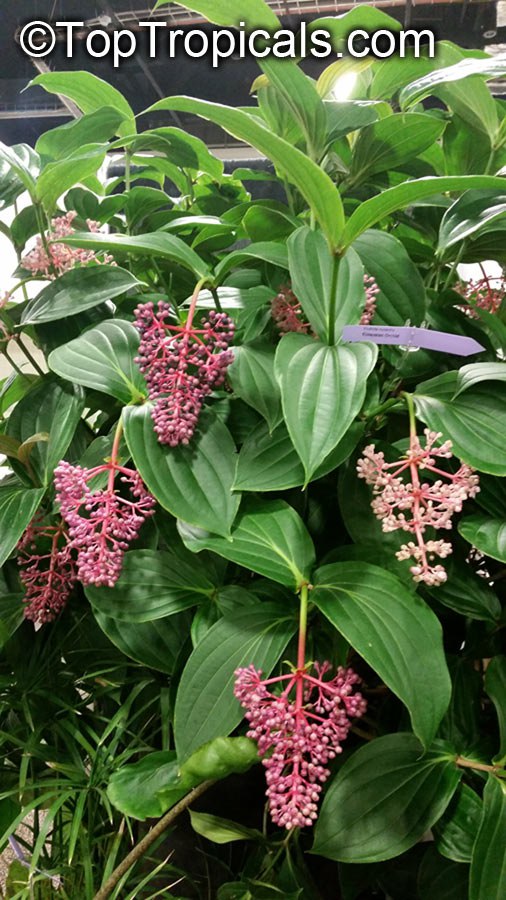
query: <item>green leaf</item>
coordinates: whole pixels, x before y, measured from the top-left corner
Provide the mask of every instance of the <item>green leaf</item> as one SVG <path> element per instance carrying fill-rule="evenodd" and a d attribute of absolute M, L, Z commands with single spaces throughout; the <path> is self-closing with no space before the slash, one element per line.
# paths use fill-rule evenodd
<path fill-rule="evenodd" d="M 331 247 L 335 248 L 339 241 L 344 223 L 344 216 L 341 198 L 338 190 L 327 174 L 315 163 L 293 146 L 264 127 L 258 119 L 240 110 L 216 104 L 185 97 L 173 97 L 157 102 L 149 111 L 170 110 L 193 113 L 218 124 L 235 137 L 245 141 L 266 155 L 287 177 L 299 190 L 309 205 L 327 238 Z"/>
<path fill-rule="evenodd" d="M 378 119 L 378 110 L 381 106 L 375 102 L 355 100 L 338 102 L 329 99 L 325 103 L 328 122 L 328 142 L 337 140 L 350 132 L 360 129 Z"/>
<path fill-rule="evenodd" d="M 275 347 L 264 340 L 260 339 L 248 344 L 244 344 L 236 349 L 234 361 L 228 370 L 227 376 L 235 393 L 250 406 L 257 410 L 266 421 L 271 432 L 282 419 L 281 400 L 280 390 L 274 374 Z"/>
<path fill-rule="evenodd" d="M 95 112 L 105 107 L 113 108 L 121 114 L 124 123 L 117 129 L 117 135 L 126 135 L 136 132 L 136 123 L 133 111 L 124 96 L 111 85 L 89 72 L 83 71 L 72 71 L 58 72 L 54 71 L 39 75 L 30 82 L 29 87 L 37 85 L 43 88 L 48 92 L 69 98 L 86 114 Z"/>
<path fill-rule="evenodd" d="M 280 491 L 303 485 L 305 480 L 304 469 L 284 424 L 279 424 L 271 434 L 266 423 L 260 423 L 243 444 L 239 454 L 234 489 L 244 491 Z M 339 466 L 353 451 L 363 433 L 364 427 L 361 423 L 353 423 L 339 443 L 315 472 L 313 478 L 318 479 Z"/>
<path fill-rule="evenodd" d="M 24 616 L 24 607 L 21 594 L 13 594 L 0 594 L 0 648 L 2 648 L 23 622 Z M 2 516 L 2 509 L 0 505 L 0 533 L 2 528 L 1 520 Z M 0 503 L 1 505 L 1 490 L 0 488 Z"/>
<path fill-rule="evenodd" d="M 413 734 L 397 733 L 381 737 L 363 746 L 348 759 L 328 789 L 316 827 L 313 853 L 344 862 L 355 863 L 370 863 L 393 858 L 413 847 L 441 816 L 458 786 L 462 774 L 455 764 L 451 746 L 437 740 L 424 755 L 422 746 Z"/>
<path fill-rule="evenodd" d="M 126 622 L 149 622 L 172 615 L 194 606 L 213 593 L 214 586 L 207 576 L 205 568 L 199 559 L 191 558 L 184 560 L 180 556 L 169 551 L 151 550 L 135 550 L 125 554 L 121 575 L 113 588 L 90 586 L 86 587 L 86 595 L 94 607 L 105 615 Z"/>
<path fill-rule="evenodd" d="M 506 843 L 506 785 L 491 774 L 488 779 L 483 798 L 483 814 L 473 853 L 470 875 L 470 881 L 469 900 L 502 900 L 506 893 L 506 868 L 504 850 Z"/>
<path fill-rule="evenodd" d="M 162 506 L 174 515 L 193 525 L 221 535 L 228 535 L 239 505 L 240 497 L 232 494 L 236 460 L 235 447 L 227 427 L 209 412 L 202 415 L 195 435 L 190 445 L 171 448 L 160 444 L 154 431 L 151 416 L 151 406 L 147 404 L 141 407 L 128 407 L 123 410 L 126 441 L 137 469 L 148 488 Z"/>
<path fill-rule="evenodd" d="M 332 254 L 322 234 L 304 226 L 293 233 L 287 242 L 290 274 L 293 289 L 313 329 L 322 340 L 330 340 L 330 335 L 338 336 L 345 325 L 358 323 L 365 303 L 363 268 L 357 255 L 351 248 L 339 261 Z M 337 278 L 335 274 L 335 266 L 337 266 Z"/>
<path fill-rule="evenodd" d="M 61 383 L 50 374 L 40 381 L 15 407 L 9 417 L 7 427 L 7 434 L 23 444 L 35 435 L 49 433 L 49 439 L 36 443 L 30 455 L 30 465 L 42 485 L 49 485 L 53 478 L 54 469 L 63 457 L 73 438 L 84 408 L 84 394 L 81 388 L 67 383 Z"/>
<path fill-rule="evenodd" d="M 317 342 L 309 336 L 298 334 L 286 334 L 278 345 L 275 364 L 276 376 L 280 385 L 284 417 L 291 439 L 304 466 L 307 484 L 315 472 L 342 439 L 362 407 L 365 397 L 367 379 L 374 366 L 377 356 L 377 349 L 373 344 L 362 343 L 350 346 L 328 346 Z"/>
<path fill-rule="evenodd" d="M 146 396 L 147 390 L 144 378 L 134 360 L 139 348 L 139 333 L 131 322 L 118 319 L 111 319 L 103 322 L 98 326 L 89 330 L 74 340 L 55 349 L 48 357 L 48 367 L 65 379 L 108 394 L 126 404 L 139 401 Z"/>
<path fill-rule="evenodd" d="M 433 144 L 443 133 L 446 123 L 430 115 L 414 113 L 407 114 L 397 113 L 380 120 L 361 129 L 354 147 L 351 171 L 351 177 L 354 183 L 361 182 L 375 174 L 398 168 L 404 163 L 421 153 Z"/>
<path fill-rule="evenodd" d="M 10 205 L 23 191 L 23 189 L 27 190 L 32 198 L 35 196 L 35 187 L 36 183 L 33 172 L 19 151 L 26 145 L 18 145 L 18 147 L 10 147 L 0 142 L 0 170 L 2 182 L 6 189 L 6 194 L 5 205 Z M 17 182 L 13 181 L 13 175 Z"/>
<path fill-rule="evenodd" d="M 138 288 L 140 283 L 130 272 L 117 266 L 103 265 L 94 265 L 75 268 L 65 273 L 50 283 L 33 299 L 25 307 L 21 321 L 23 325 L 56 321 L 62 318 L 74 315 L 120 296 L 127 291 Z"/>
<path fill-rule="evenodd" d="M 169 260 L 177 263 L 189 270 L 200 279 L 206 279 L 210 274 L 209 269 L 196 252 L 189 247 L 185 242 L 176 236 L 163 232 L 139 235 L 106 234 L 85 232 L 63 238 L 60 242 L 98 252 L 102 251 L 110 253 L 116 256 L 126 255 L 152 257 Z"/>
<path fill-rule="evenodd" d="M 121 766 L 112 773 L 107 789 L 107 795 L 110 801 L 122 814 L 143 821 L 147 818 L 159 817 L 188 793 L 189 787 L 179 773 L 179 767 L 175 751 L 159 751 L 148 754 L 136 763 Z"/>
<path fill-rule="evenodd" d="M 234 672 L 239 667 L 252 664 L 268 676 L 280 658 L 296 629 L 296 619 L 275 604 L 262 603 L 255 607 L 249 607 L 222 618 L 208 631 L 191 655 L 182 674 L 176 700 L 174 725 L 176 746 L 180 762 L 187 760 L 195 750 L 214 738 L 228 735 L 241 721 L 243 714 L 240 704 L 233 696 Z"/>
<path fill-rule="evenodd" d="M 497 190 L 475 190 L 466 192 L 446 211 L 440 224 L 438 247 L 438 253 L 442 254 L 455 244 L 467 238 L 506 213 L 506 194 L 500 194 Z"/>
<path fill-rule="evenodd" d="M 500 748 L 496 756 L 497 760 L 502 763 L 506 757 L 506 656 L 500 655 L 493 657 L 486 670 L 484 685 L 486 691 L 494 704 L 496 711 L 499 725 L 500 737 Z"/>
<path fill-rule="evenodd" d="M 95 174 L 104 161 L 108 145 L 100 144 L 87 144 L 67 158 L 49 163 L 43 169 L 36 183 L 35 196 L 49 214 L 53 212 L 58 198 L 70 188 L 84 181 L 90 176 Z"/>
<path fill-rule="evenodd" d="M 190 784 L 197 784 L 209 779 L 215 780 L 224 778 L 231 774 L 242 774 L 258 761 L 258 756 L 256 743 L 247 737 L 225 737 L 219 736 L 205 743 L 192 753 L 190 757 L 181 765 L 181 774 Z"/>
<path fill-rule="evenodd" d="M 468 896 L 469 866 L 442 858 L 433 845 L 429 845 L 421 863 L 418 876 L 418 894 L 419 900 L 461 900 Z"/>
<path fill-rule="evenodd" d="M 9 481 L 0 485 L 0 565 L 2 566 L 11 554 L 28 524 L 31 522 L 37 510 L 44 495 L 44 488 L 29 490 L 17 481 L 9 479 Z"/>
<path fill-rule="evenodd" d="M 268 79 L 269 84 L 277 90 L 284 104 L 300 127 L 305 137 L 309 156 L 313 159 L 320 159 L 325 148 L 327 125 L 327 119 L 325 107 L 313 81 L 309 78 L 295 62 L 287 59 L 278 59 L 272 55 L 259 60 L 259 64 Z"/>
<path fill-rule="evenodd" d="M 462 393 L 472 387 L 485 381 L 506 381 L 506 363 L 502 362 L 495 363 L 491 362 L 485 363 L 475 363 L 464 366 L 459 369 L 455 394 L 454 399 Z"/>
<path fill-rule="evenodd" d="M 458 372 L 445 373 L 419 385 L 413 396 L 417 415 L 431 430 L 441 432 L 444 440 L 452 440 L 454 454 L 467 464 L 483 472 L 495 475 L 506 475 L 506 449 L 504 438 L 506 431 L 506 386 L 498 383 L 492 392 L 487 384 L 479 384 L 456 397 L 458 382 Z"/>
<path fill-rule="evenodd" d="M 501 616 L 501 605 L 496 594 L 487 584 L 484 580 L 465 568 L 454 565 L 451 559 L 446 566 L 448 574 L 448 579 L 437 587 L 427 589 L 433 598 L 449 608 L 462 615 L 474 620 L 497 623 Z"/>
<path fill-rule="evenodd" d="M 353 243 L 353 249 L 358 253 L 367 273 L 373 277 L 380 290 L 376 303 L 375 322 L 390 325 L 404 325 L 408 320 L 414 325 L 420 325 L 425 316 L 426 302 L 425 285 L 418 270 L 411 260 L 402 243 L 392 234 L 375 229 L 366 231 Z"/>
<path fill-rule="evenodd" d="M 506 520 L 493 519 L 480 513 L 465 518 L 459 522 L 459 533 L 473 546 L 486 555 L 501 562 L 506 563 Z"/>
<path fill-rule="evenodd" d="M 472 189 L 489 189 L 501 192 L 504 188 L 504 180 L 498 177 L 482 175 L 465 176 L 426 177 L 402 183 L 386 190 L 380 194 L 360 204 L 347 221 L 342 237 L 342 247 L 346 247 L 353 243 L 357 237 L 392 213 L 405 208 L 423 199 L 431 197 L 444 192 L 455 191 L 464 191 Z"/>
<path fill-rule="evenodd" d="M 176 660 L 188 631 L 189 623 L 184 613 L 177 616 L 169 616 L 149 622 L 137 623 L 132 623 L 109 617 L 93 606 L 93 613 L 99 626 L 113 644 L 127 656 L 144 665 L 167 674 L 172 674 L 175 666 Z"/>
<path fill-rule="evenodd" d="M 482 813 L 482 802 L 479 796 L 470 787 L 462 783 L 439 821 L 434 825 L 435 843 L 438 850 L 442 855 L 456 862 L 467 863 L 471 861 L 474 844 Z"/>
<path fill-rule="evenodd" d="M 36 151 L 42 156 L 52 160 L 58 160 L 66 157 L 81 149 L 85 144 L 106 142 L 115 134 L 118 127 L 124 119 L 123 114 L 111 107 L 105 107 L 58 127 L 45 132 L 38 138 L 36 145 Z"/>
<path fill-rule="evenodd" d="M 311 600 L 409 709 L 413 730 L 425 746 L 429 745 L 449 704 L 451 693 L 451 684 L 443 650 L 441 626 L 435 614 L 420 598 L 412 595 L 394 575 L 374 565 L 358 562 L 351 562 L 322 566 L 313 577 L 314 589 L 311 593 Z"/>
<path fill-rule="evenodd" d="M 262 832 L 256 830 L 217 816 L 204 813 L 200 813 L 190 810 L 191 826 L 196 833 L 217 844 L 227 844 L 237 841 L 251 840 L 262 841 L 263 837 Z"/>
<path fill-rule="evenodd" d="M 246 498 L 237 517 L 229 539 L 206 534 L 188 535 L 185 542 L 188 547 L 196 552 L 207 549 L 263 576 L 297 590 L 303 582 L 308 580 L 315 557 L 313 544 L 302 520 L 292 507 L 280 500 L 261 500 Z"/>
<path fill-rule="evenodd" d="M 221 283 L 229 272 L 235 268 L 241 267 L 243 264 L 251 261 L 260 260 L 284 269 L 288 269 L 288 261 L 286 248 L 281 244 L 273 242 L 265 242 L 253 243 L 245 247 L 230 253 L 217 265 L 215 272 L 215 277 L 216 283 Z M 251 207 L 251 211 L 259 208 Z"/>

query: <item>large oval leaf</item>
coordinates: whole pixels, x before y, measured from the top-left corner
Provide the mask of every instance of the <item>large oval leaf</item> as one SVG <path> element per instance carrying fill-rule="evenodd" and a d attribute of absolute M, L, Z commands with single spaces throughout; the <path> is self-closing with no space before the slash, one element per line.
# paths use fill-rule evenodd
<path fill-rule="evenodd" d="M 479 796 L 469 787 L 462 783 L 442 817 L 434 827 L 435 841 L 438 851 L 447 858 L 461 863 L 469 863 L 472 858 L 473 847 L 476 837 L 482 813 L 482 802 Z"/>
<path fill-rule="evenodd" d="M 258 340 L 248 344 L 244 344 L 236 350 L 233 363 L 228 370 L 227 376 L 235 393 L 250 406 L 257 410 L 267 422 L 271 431 L 282 419 L 280 390 L 275 378 L 274 371 L 275 348 L 265 340 Z"/>
<path fill-rule="evenodd" d="M 119 135 L 131 134 L 136 132 L 136 120 L 132 109 L 125 98 L 116 88 L 89 72 L 83 71 L 72 71 L 58 72 L 54 71 L 39 75 L 30 82 L 30 86 L 37 85 L 54 94 L 67 97 L 76 103 L 83 113 L 92 113 L 104 107 L 112 107 L 122 114 L 122 125 L 116 130 Z"/>
<path fill-rule="evenodd" d="M 408 114 L 398 113 L 386 117 L 361 129 L 354 147 L 351 174 L 352 181 L 357 184 L 375 174 L 396 168 L 430 147 L 441 135 L 444 130 L 446 123 L 432 116 L 422 113 L 414 113 Z"/>
<path fill-rule="evenodd" d="M 148 754 L 137 762 L 121 766 L 114 771 L 108 784 L 107 795 L 111 803 L 125 815 L 143 821 L 147 818 L 159 817 L 191 789 L 186 781 L 180 777 L 176 751 L 156 751 Z M 163 799 L 158 793 L 163 792 Z"/>
<path fill-rule="evenodd" d="M 276 354 L 275 370 L 281 389 L 284 417 L 292 441 L 304 467 L 307 483 L 318 468 L 343 437 L 361 408 L 365 397 L 367 379 L 374 366 L 377 356 L 377 348 L 371 344 L 363 343 L 351 346 L 326 346 L 305 335 L 289 334 L 282 338 Z"/>
<path fill-rule="evenodd" d="M 97 609 L 93 608 L 95 619 L 102 630 L 113 644 L 124 654 L 139 663 L 167 674 L 172 674 L 177 658 L 188 632 L 189 621 L 185 613 L 175 616 L 170 616 L 149 622 L 135 623 L 126 622 L 106 615 Z"/>
<path fill-rule="evenodd" d="M 479 831 L 474 845 L 470 876 L 469 900 L 502 900 L 506 894 L 506 869 L 504 851 L 506 844 L 506 784 L 490 774 L 483 796 L 483 813 Z"/>
<path fill-rule="evenodd" d="M 501 562 L 506 563 L 506 520 L 492 519 L 479 513 L 465 518 L 459 523 L 459 532 L 470 544 L 486 555 Z"/>
<path fill-rule="evenodd" d="M 483 472 L 495 475 L 506 475 L 506 445 L 504 439 L 506 431 L 506 384 L 495 384 L 493 393 L 486 383 L 479 384 L 455 397 L 458 381 L 458 372 L 447 372 L 418 386 L 414 398 L 417 415 L 432 430 L 442 433 L 443 437 L 452 441 L 454 453 L 464 462 Z"/>
<path fill-rule="evenodd" d="M 432 610 L 416 596 L 408 592 L 398 578 L 377 566 L 359 562 L 329 564 L 317 570 L 313 579 L 314 589 L 311 593 L 311 599 L 345 638 L 379 675 L 392 691 L 403 701 L 410 713 L 413 729 L 424 745 L 428 746 L 433 738 L 450 701 L 451 685 L 443 649 L 441 625 Z"/>
<path fill-rule="evenodd" d="M 55 349 L 48 358 L 48 366 L 60 376 L 68 380 L 111 395 L 125 404 L 137 402 L 145 397 L 147 392 L 145 380 L 134 360 L 139 348 L 139 332 L 130 322 L 117 319 L 105 321 L 98 326 L 91 329 L 72 341 Z"/>
<path fill-rule="evenodd" d="M 44 488 L 28 489 L 15 479 L 0 484 L 0 566 L 2 566 L 13 551 L 26 528 L 36 513 L 44 494 Z"/>
<path fill-rule="evenodd" d="M 175 614 L 200 603 L 205 597 L 209 597 L 215 589 L 199 559 L 195 558 L 185 561 L 169 551 L 149 550 L 136 550 L 125 554 L 121 575 L 113 588 L 90 586 L 86 587 L 86 594 L 95 609 L 115 619 L 132 623 L 139 622 L 149 622 Z"/>
<path fill-rule="evenodd" d="M 236 462 L 236 452 L 230 433 L 224 424 L 209 412 L 202 414 L 192 445 L 173 448 L 163 446 L 158 442 L 151 417 L 151 406 L 147 404 L 140 407 L 128 407 L 123 410 L 126 441 L 135 464 L 148 488 L 162 506 L 175 516 L 200 528 L 222 535 L 228 535 L 240 502 L 240 495 L 232 494 Z"/>
<path fill-rule="evenodd" d="M 506 214 L 506 195 L 497 191 L 483 190 L 485 191 L 470 191 L 461 196 L 445 213 L 441 222 L 439 233 L 438 252 L 443 253 L 456 243 L 460 242 L 490 223 L 497 218 Z"/>
<path fill-rule="evenodd" d="M 216 737 L 228 735 L 239 723 L 243 717 L 242 707 L 233 697 L 234 673 L 237 668 L 252 664 L 267 676 L 280 658 L 297 626 L 296 616 L 278 605 L 262 603 L 257 606 L 238 611 L 219 620 L 207 633 L 190 656 L 182 675 L 177 695 L 175 710 L 175 740 L 180 764 L 201 746 Z"/>
<path fill-rule="evenodd" d="M 22 317 L 22 324 L 37 324 L 54 321 L 71 316 L 118 297 L 128 291 L 139 287 L 139 282 L 130 272 L 117 266 L 107 265 L 94 265 L 75 268 L 65 273 L 45 287 L 37 296 L 27 304 Z"/>
<path fill-rule="evenodd" d="M 201 533 L 195 534 L 185 531 L 183 523 L 181 530 L 187 547 L 195 551 L 208 549 L 238 564 L 270 579 L 294 589 L 299 589 L 302 583 L 308 580 L 315 557 L 314 547 L 309 534 L 302 520 L 293 508 L 282 500 L 266 501 L 246 498 L 238 515 L 229 539 Z"/>
<path fill-rule="evenodd" d="M 388 325 L 404 325 L 408 320 L 414 325 L 420 325 L 425 315 L 426 303 L 425 285 L 416 267 L 408 255 L 403 245 L 393 234 L 377 230 L 367 230 L 354 242 L 353 247 L 361 259 L 368 274 L 372 276 L 380 289 L 376 303 L 375 322 Z"/>
<path fill-rule="evenodd" d="M 313 853 L 349 863 L 370 863 L 393 858 L 399 855 L 418 842 L 443 813 L 459 784 L 461 773 L 455 764 L 451 746 L 439 741 L 434 744 L 425 755 L 419 742 L 413 734 L 399 733 L 381 737 L 362 747 L 345 763 L 327 792 L 316 828 Z"/>

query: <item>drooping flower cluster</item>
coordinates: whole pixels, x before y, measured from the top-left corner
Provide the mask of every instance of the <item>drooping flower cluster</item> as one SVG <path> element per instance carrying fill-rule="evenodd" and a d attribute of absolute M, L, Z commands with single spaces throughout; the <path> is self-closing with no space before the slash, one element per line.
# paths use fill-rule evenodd
<path fill-rule="evenodd" d="M 37 237 L 35 247 L 22 258 L 21 264 L 23 268 L 36 275 L 52 280 L 78 265 L 85 265 L 91 262 L 115 265 L 112 255 L 104 254 L 99 259 L 93 251 L 68 246 L 62 243 L 58 243 L 58 239 L 67 237 L 75 233 L 72 223 L 78 214 L 74 211 L 69 211 L 64 215 L 52 219 L 51 228 L 46 234 L 46 246 L 40 235 Z M 90 232 L 97 233 L 100 229 L 100 223 L 87 219 L 87 225 Z"/>
<path fill-rule="evenodd" d="M 292 290 L 286 286 L 281 286 L 280 290 L 271 303 L 271 315 L 281 335 L 292 332 L 307 334 L 312 334 L 311 326 L 305 319 L 301 304 Z M 360 325 L 369 325 L 373 319 L 376 309 L 377 295 L 381 292 L 373 277 L 366 274 L 364 276 L 365 303 L 360 320 Z"/>
<path fill-rule="evenodd" d="M 205 399 L 215 389 L 223 385 L 228 367 L 233 360 L 233 354 L 229 347 L 234 337 L 234 324 L 227 315 L 213 311 L 201 320 L 200 327 L 193 327 L 193 306 L 184 325 L 171 324 L 171 306 L 160 300 L 156 311 L 152 302 L 139 305 L 136 311 L 136 324 L 141 336 L 139 351 L 136 361 L 147 382 L 150 399 L 154 401 L 152 416 L 159 442 L 174 447 L 180 444 L 188 444 L 192 437 Z"/>
<path fill-rule="evenodd" d="M 53 621 L 63 609 L 66 604 L 77 578 L 75 562 L 72 556 L 68 536 L 62 524 L 58 525 L 45 524 L 41 518 L 35 518 L 28 526 L 18 544 L 18 560 L 20 579 L 25 589 L 23 601 L 25 605 L 24 617 L 38 625 Z"/>
<path fill-rule="evenodd" d="M 236 670 L 235 695 L 245 709 L 249 724 L 248 737 L 257 741 L 259 754 L 266 770 L 267 792 L 271 816 L 276 825 L 287 829 L 312 825 L 318 814 L 317 806 L 322 787 L 330 774 L 328 763 L 342 751 L 341 743 L 346 738 L 351 727 L 351 717 L 361 717 L 366 710 L 366 701 L 353 689 L 360 679 L 351 669 L 339 668 L 333 678 L 324 681 L 324 677 L 331 669 L 330 663 L 314 663 L 315 677 L 307 669 L 299 668 L 288 675 L 262 680 L 262 672 L 252 665 Z M 284 688 L 278 693 L 272 692 L 273 687 Z"/>
<path fill-rule="evenodd" d="M 456 307 L 470 317 L 477 319 L 479 316 L 476 310 L 481 309 L 492 314 L 496 314 L 500 309 L 503 301 L 506 295 L 506 286 L 503 277 L 489 277 L 485 275 L 480 279 L 463 282 L 456 286 L 456 291 L 466 300 L 465 304 Z"/>
<path fill-rule="evenodd" d="M 374 512 L 381 521 L 384 533 L 400 530 L 414 534 L 415 540 L 403 545 L 396 555 L 399 560 L 414 559 L 414 564 L 410 569 L 415 581 L 435 586 L 446 581 L 446 572 L 442 564 L 433 564 L 436 557 L 444 559 L 452 552 L 451 544 L 442 540 L 425 540 L 424 535 L 427 528 L 448 529 L 452 528 L 452 515 L 462 510 L 463 501 L 475 497 L 479 490 L 479 477 L 470 466 L 462 464 L 454 475 L 435 466 L 436 459 L 448 459 L 452 457 L 452 443 L 448 440 L 436 448 L 435 444 L 442 434 L 425 429 L 425 447 L 421 446 L 418 436 L 412 433 L 408 452 L 405 457 L 395 462 L 387 463 L 382 452 L 377 452 L 373 444 L 365 448 L 363 457 L 357 464 L 357 474 L 373 487 L 374 498 L 371 505 Z M 420 473 L 424 471 L 430 472 L 437 477 L 431 481 L 421 481 Z M 409 474 L 409 480 L 403 480 L 403 473 Z"/>
<path fill-rule="evenodd" d="M 112 459 L 104 465 L 89 469 L 62 460 L 55 471 L 54 482 L 62 516 L 68 526 L 70 547 L 77 551 L 77 572 L 82 584 L 113 587 L 121 572 L 123 557 L 131 542 L 136 539 L 143 523 L 154 511 L 155 500 L 145 487 L 139 474 L 118 464 L 113 453 Z M 107 486 L 103 489 L 92 490 L 89 483 L 94 477 L 104 472 L 108 473 Z M 115 481 L 117 474 L 121 483 L 129 488 L 130 499 L 121 496 L 115 488 Z"/>

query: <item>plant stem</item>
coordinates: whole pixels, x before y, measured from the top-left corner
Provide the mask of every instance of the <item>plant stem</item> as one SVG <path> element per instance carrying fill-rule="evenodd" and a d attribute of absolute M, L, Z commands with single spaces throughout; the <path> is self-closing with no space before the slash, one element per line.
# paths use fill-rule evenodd
<path fill-rule="evenodd" d="M 135 846 L 115 869 L 105 883 L 95 895 L 93 900 L 107 900 L 114 888 L 121 878 L 145 853 L 156 840 L 171 825 L 173 821 L 199 797 L 215 783 L 212 779 L 204 782 L 192 790 L 167 813 L 158 822 Z"/>
<path fill-rule="evenodd" d="M 107 489 L 110 494 L 114 491 L 114 482 L 116 474 L 116 470 L 119 454 L 120 444 L 123 432 L 123 427 L 122 418 L 120 418 L 117 425 L 114 437 L 111 453 L 111 468 L 109 472 Z"/>
<path fill-rule="evenodd" d="M 503 770 L 503 767 L 499 765 L 489 765 L 477 762 L 478 761 L 471 760 L 461 756 L 457 756 L 455 761 L 458 766 L 465 768 L 469 768 L 481 771 L 497 774 Z"/>
<path fill-rule="evenodd" d="M 303 701 L 303 681 L 302 676 L 305 666 L 307 629 L 308 597 L 308 587 L 306 583 L 301 586 L 300 597 L 299 628 L 297 662 L 297 673 L 298 675 L 296 687 L 296 710 L 302 709 Z"/>
<path fill-rule="evenodd" d="M 404 391 L 401 396 L 405 399 L 407 404 L 409 416 L 410 428 L 410 438 L 416 437 L 417 430 L 416 425 L 416 418 L 413 399 L 412 395 Z"/>
<path fill-rule="evenodd" d="M 1 351 L 9 363 L 12 367 L 19 375 L 24 377 L 24 373 L 25 374 L 10 356 L 6 348 L 5 348 Z"/>
<path fill-rule="evenodd" d="M 189 331 L 191 329 L 200 291 L 202 289 L 204 281 L 200 280 L 195 287 L 194 291 L 192 295 L 190 304 L 188 314 L 187 320 L 185 326 L 185 330 Z"/>
<path fill-rule="evenodd" d="M 21 334 L 16 335 L 16 341 L 18 345 L 31 364 L 39 374 L 43 376 L 46 373 L 42 370 L 33 356 L 22 340 Z"/>
<path fill-rule="evenodd" d="M 335 326 L 337 295 L 337 283 L 339 263 L 339 259 L 336 254 L 334 257 L 330 291 L 329 304 L 328 338 L 328 344 L 332 346 L 335 342 Z"/>

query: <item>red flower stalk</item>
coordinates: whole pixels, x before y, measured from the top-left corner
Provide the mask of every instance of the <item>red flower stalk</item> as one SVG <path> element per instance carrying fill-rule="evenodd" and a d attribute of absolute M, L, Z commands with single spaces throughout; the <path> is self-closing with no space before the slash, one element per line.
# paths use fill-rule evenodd
<path fill-rule="evenodd" d="M 409 449 L 405 457 L 393 463 L 386 463 L 382 452 L 376 452 L 373 444 L 365 448 L 363 457 L 357 464 L 357 474 L 373 487 L 374 498 L 371 505 L 374 512 L 381 521 L 383 532 L 402 530 L 413 534 L 416 540 L 403 545 L 396 555 L 399 560 L 414 559 L 415 563 L 410 569 L 415 582 L 423 582 L 431 586 L 436 586 L 446 581 L 447 573 L 441 564 L 432 565 L 435 557 L 446 558 L 452 551 L 451 543 L 440 540 L 425 540 L 426 528 L 447 529 L 452 528 L 452 515 L 462 510 L 462 504 L 466 499 L 475 497 L 479 490 L 478 476 L 471 467 L 462 464 L 455 474 L 448 473 L 435 466 L 436 458 L 452 458 L 451 441 L 446 441 L 439 447 L 433 446 L 442 434 L 425 429 L 426 444 L 423 449 L 412 422 Z M 419 474 L 424 471 L 430 472 L 438 477 L 432 483 L 422 481 Z M 411 480 L 403 481 L 403 474 L 409 474 Z"/>
<path fill-rule="evenodd" d="M 482 309 L 492 314 L 496 314 L 500 309 L 506 293 L 504 281 L 503 277 L 488 277 L 482 267 L 483 277 L 478 280 L 471 280 L 457 285 L 455 289 L 465 300 L 467 304 L 456 307 L 471 318 L 479 319 L 476 309 Z"/>
<path fill-rule="evenodd" d="M 193 436 L 205 398 L 224 383 L 227 369 L 234 358 L 229 346 L 234 336 L 234 324 L 226 314 L 211 311 L 198 328 L 193 323 L 200 286 L 198 286 L 193 295 L 185 325 L 170 324 L 171 306 L 165 302 L 160 301 L 156 312 L 153 303 L 140 304 L 136 311 L 136 325 L 141 335 L 139 354 L 136 361 L 146 378 L 150 399 L 154 401 L 152 416 L 159 442 L 174 447 L 180 444 L 187 445 Z"/>
<path fill-rule="evenodd" d="M 119 427 L 113 445 L 111 458 L 107 463 L 90 469 L 72 465 L 62 459 L 55 471 L 55 488 L 62 516 L 68 525 L 71 548 L 77 550 L 77 564 L 78 576 L 83 584 L 113 587 L 121 572 L 123 557 L 131 542 L 136 539 L 143 523 L 154 511 L 155 500 L 145 487 L 138 472 L 121 466 L 118 462 L 118 454 L 121 431 Z M 91 479 L 104 472 L 109 473 L 106 489 L 92 490 L 89 485 Z M 131 499 L 122 498 L 115 488 L 115 481 L 118 474 L 122 483 L 128 486 Z"/>
<path fill-rule="evenodd" d="M 99 259 L 94 252 L 79 248 L 70 247 L 62 243 L 49 243 L 76 233 L 72 223 L 78 214 L 74 211 L 69 211 L 65 215 L 52 219 L 51 228 L 46 234 L 44 242 L 38 235 L 34 249 L 24 256 L 21 262 L 21 266 L 35 275 L 41 275 L 51 281 L 78 265 L 85 265 L 90 262 L 109 264 L 115 264 L 112 256 L 105 254 Z M 88 218 L 87 225 L 90 232 L 97 233 L 100 228 L 100 224 Z"/>
<path fill-rule="evenodd" d="M 20 568 L 20 579 L 25 589 L 24 605 L 24 617 L 38 625 L 53 621 L 65 606 L 77 578 L 75 562 L 71 554 L 71 549 L 68 537 L 62 522 L 58 525 L 43 524 L 40 517 L 33 520 L 28 526 L 18 544 L 18 564 Z"/>

